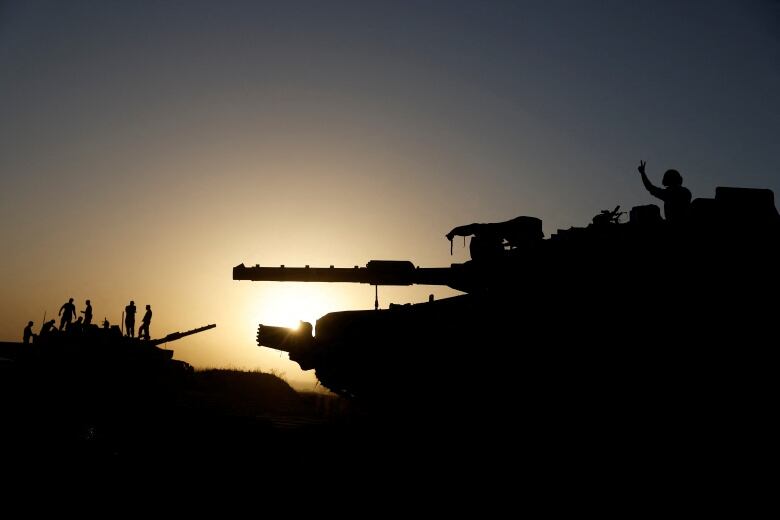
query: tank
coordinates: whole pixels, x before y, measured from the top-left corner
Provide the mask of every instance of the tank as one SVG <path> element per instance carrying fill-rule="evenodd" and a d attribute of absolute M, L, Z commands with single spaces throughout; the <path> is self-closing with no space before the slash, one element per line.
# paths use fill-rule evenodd
<path fill-rule="evenodd" d="M 293 329 L 260 324 L 257 333 L 258 345 L 284 351 L 305 370 L 314 370 L 319 381 L 367 412 L 379 425 L 365 443 L 413 459 L 414 467 L 432 460 L 456 472 L 465 467 L 484 467 L 478 475 L 489 475 L 498 463 L 530 482 L 554 482 L 563 479 L 579 488 L 626 476 L 630 487 L 646 481 L 653 490 L 658 482 L 717 483 L 754 471 L 746 461 L 764 460 L 776 441 L 771 411 L 776 407 L 774 384 L 780 221 L 771 190 L 719 187 L 713 197 L 693 200 L 683 220 L 667 223 L 656 205 L 637 206 L 624 215 L 619 208 L 599 212 L 589 223 L 542 236 L 540 220 L 525 216 L 502 223 L 458 225 L 445 235 L 451 245 L 470 235 L 471 260 L 444 267 L 418 267 L 408 261 L 369 261 L 365 267 L 340 268 L 235 266 L 234 280 L 358 283 L 380 286 L 417 284 L 449 287 L 463 293 L 453 297 L 379 306 L 377 297 L 373 309 L 334 312 Z"/>
<path fill-rule="evenodd" d="M 152 458 L 177 456 L 170 439 L 183 436 L 191 415 L 188 403 L 194 382 L 192 366 L 183 361 L 173 359 L 173 351 L 166 348 L 168 343 L 214 328 L 213 324 L 182 332 L 175 332 L 159 339 L 145 340 L 123 336 L 118 327 L 90 325 L 84 328 L 38 336 L 33 344 L 0 343 L 0 396 L 6 428 L 0 434 L 0 446 L 14 446 L 8 455 L 25 461 L 70 459 L 80 461 Z"/>
<path fill-rule="evenodd" d="M 135 374 L 153 372 L 192 372 L 192 367 L 184 361 L 173 359 L 174 351 L 160 347 L 166 344 L 216 327 L 216 323 L 181 332 L 171 333 L 161 338 L 147 340 L 123 335 L 118 326 L 111 326 L 105 321 L 102 327 L 93 324 L 86 327 L 60 331 L 56 330 L 36 337 L 31 345 L 14 342 L 0 342 L 0 359 L 4 359 L 6 364 L 35 366 L 38 370 L 45 366 L 55 367 L 59 370 L 84 372 L 89 371 L 108 371 L 115 375 L 119 372 L 126 372 Z"/>
<path fill-rule="evenodd" d="M 330 313 L 317 320 L 315 327 L 305 322 L 295 329 L 259 324 L 257 335 L 258 345 L 284 351 L 305 370 L 314 369 L 319 382 L 336 393 L 370 401 L 399 399 L 428 400 L 449 389 L 461 388 L 499 394 L 509 392 L 544 396 L 543 401 L 567 396 L 620 406 L 653 392 L 671 396 L 698 386 L 711 387 L 711 379 L 727 368 L 732 379 L 740 366 L 773 330 L 775 306 L 765 302 L 777 294 L 780 221 L 771 190 L 719 187 L 714 197 L 693 200 L 686 219 L 673 225 L 663 220 L 656 205 L 634 207 L 627 218 L 617 209 L 599 212 L 588 225 L 561 230 L 545 239 L 538 218 L 522 217 L 498 224 L 473 224 L 456 227 L 445 236 L 452 242 L 458 236 L 471 236 L 471 260 L 446 267 L 417 267 L 410 261 L 371 261 L 364 267 L 341 268 L 234 266 L 233 280 L 361 283 L 373 285 L 445 285 L 465 294 L 433 301 L 394 304 L 381 308 Z"/>

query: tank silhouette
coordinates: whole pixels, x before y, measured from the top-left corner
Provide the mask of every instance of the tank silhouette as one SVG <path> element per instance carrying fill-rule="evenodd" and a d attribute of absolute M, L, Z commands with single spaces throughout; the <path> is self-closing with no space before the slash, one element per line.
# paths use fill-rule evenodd
<path fill-rule="evenodd" d="M 465 396 L 477 395 L 481 403 L 509 393 L 521 397 L 525 411 L 534 410 L 535 422 L 567 410 L 580 420 L 619 415 L 627 410 L 666 408 L 680 414 L 700 390 L 725 398 L 701 400 L 695 407 L 723 406 L 727 393 L 742 384 L 739 393 L 755 386 L 748 369 L 773 327 L 775 307 L 765 301 L 779 289 L 777 270 L 780 247 L 780 221 L 771 190 L 718 187 L 714 198 L 694 199 L 685 220 L 673 225 L 663 220 L 657 205 L 635 206 L 624 223 L 618 208 L 597 214 L 589 225 L 561 230 L 544 239 L 540 220 L 525 216 L 502 223 L 458 226 L 446 235 L 450 242 L 458 236 L 471 236 L 471 260 L 447 267 L 421 268 L 408 261 L 370 261 L 365 267 L 341 268 L 234 266 L 233 280 L 363 283 L 373 285 L 445 285 L 465 294 L 425 302 L 326 314 L 313 325 L 306 323 L 295 329 L 260 324 L 257 334 L 258 345 L 284 351 L 305 370 L 314 369 L 319 382 L 336 393 L 368 400 L 419 402 L 424 408 L 454 390 Z"/>
<path fill-rule="evenodd" d="M 197 396 L 192 367 L 184 361 L 173 359 L 173 351 L 164 347 L 169 343 L 214 328 L 214 324 L 168 335 L 159 339 L 145 340 L 123 336 L 119 326 L 91 326 L 39 335 L 32 344 L 16 343 L 0 343 L 0 390 L 5 428 L 0 434 L 0 444 L 13 447 L 11 455 L 23 460 L 57 460 L 61 456 L 73 461 L 108 460 L 152 460 L 158 457 L 176 457 L 176 450 L 172 440 L 189 436 L 190 421 L 198 423 L 197 407 L 189 405 Z"/>
<path fill-rule="evenodd" d="M 193 367 L 183 361 L 173 359 L 173 351 L 159 346 L 217 327 L 213 324 L 181 332 L 174 332 L 157 339 L 145 340 L 124 336 L 117 325 L 100 327 L 93 324 L 79 330 L 59 331 L 36 337 L 32 345 L 12 342 L 0 342 L 0 357 L 13 362 L 39 367 L 44 366 L 59 367 L 63 370 L 76 369 L 80 372 L 91 370 L 107 370 L 112 373 L 123 372 L 134 373 L 154 371 L 171 372 L 191 372 Z"/>

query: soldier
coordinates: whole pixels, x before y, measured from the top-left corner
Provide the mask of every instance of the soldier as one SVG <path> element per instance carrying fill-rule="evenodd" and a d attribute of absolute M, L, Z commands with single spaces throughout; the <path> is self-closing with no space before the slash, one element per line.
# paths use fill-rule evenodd
<path fill-rule="evenodd" d="M 150 305 L 146 304 L 146 311 L 142 319 L 142 324 L 139 330 L 139 338 L 149 340 L 150 338 L 149 327 L 152 317 L 152 311 Z"/>
<path fill-rule="evenodd" d="M 130 337 L 134 337 L 134 326 L 135 322 L 136 306 L 134 305 L 134 301 L 131 300 L 129 304 L 125 308 L 125 319 L 126 335 Z"/>
<path fill-rule="evenodd" d="M 61 315 L 59 330 L 62 331 L 65 327 L 70 325 L 76 313 L 76 309 L 73 303 L 74 299 L 70 298 L 68 302 L 62 305 L 59 311 L 58 315 Z"/>
<path fill-rule="evenodd" d="M 664 211 L 667 222 L 678 222 L 685 217 L 692 198 L 691 192 L 686 188 L 681 185 L 683 181 L 679 172 L 673 169 L 667 170 L 663 176 L 662 183 L 666 188 L 665 189 L 654 186 L 649 180 L 645 172 L 646 161 L 641 161 L 638 170 L 641 175 L 642 181 L 646 189 L 654 196 L 664 201 Z"/>
<path fill-rule="evenodd" d="M 82 317 L 78 317 L 75 323 L 69 324 L 66 330 L 71 333 L 80 334 L 83 329 L 82 330 L 83 324 L 83 319 Z"/>
<path fill-rule="evenodd" d="M 27 325 L 24 329 L 23 336 L 23 343 L 27 345 L 37 337 L 32 331 L 33 321 L 29 321 Z"/>
<path fill-rule="evenodd" d="M 91 324 L 92 316 L 92 308 L 90 300 L 86 300 L 86 306 L 85 310 L 80 312 L 85 315 L 84 316 L 83 326 L 86 328 L 87 327 Z"/>
<path fill-rule="evenodd" d="M 56 322 L 53 318 L 49 321 L 44 323 L 41 328 L 39 332 L 39 337 L 43 337 L 53 333 L 56 329 L 55 324 Z"/>

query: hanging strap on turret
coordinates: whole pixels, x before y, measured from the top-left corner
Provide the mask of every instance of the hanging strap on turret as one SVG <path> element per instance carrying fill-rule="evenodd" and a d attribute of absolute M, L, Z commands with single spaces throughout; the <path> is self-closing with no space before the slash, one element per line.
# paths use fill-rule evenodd
<path fill-rule="evenodd" d="M 450 251 L 451 257 L 453 254 L 453 249 L 454 239 L 451 239 L 450 242 Z M 465 249 L 466 245 L 466 237 L 464 234 L 463 239 L 463 246 Z"/>

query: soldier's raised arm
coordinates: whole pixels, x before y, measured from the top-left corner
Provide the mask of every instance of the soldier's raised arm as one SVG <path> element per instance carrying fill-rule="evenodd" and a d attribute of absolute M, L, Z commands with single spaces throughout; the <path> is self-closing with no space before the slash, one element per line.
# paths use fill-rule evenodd
<path fill-rule="evenodd" d="M 640 160 L 640 165 L 638 166 L 638 170 L 641 175 L 642 181 L 645 187 L 650 194 L 660 199 L 664 199 L 664 190 L 653 185 L 648 178 L 645 171 L 646 163 L 645 161 Z"/>

